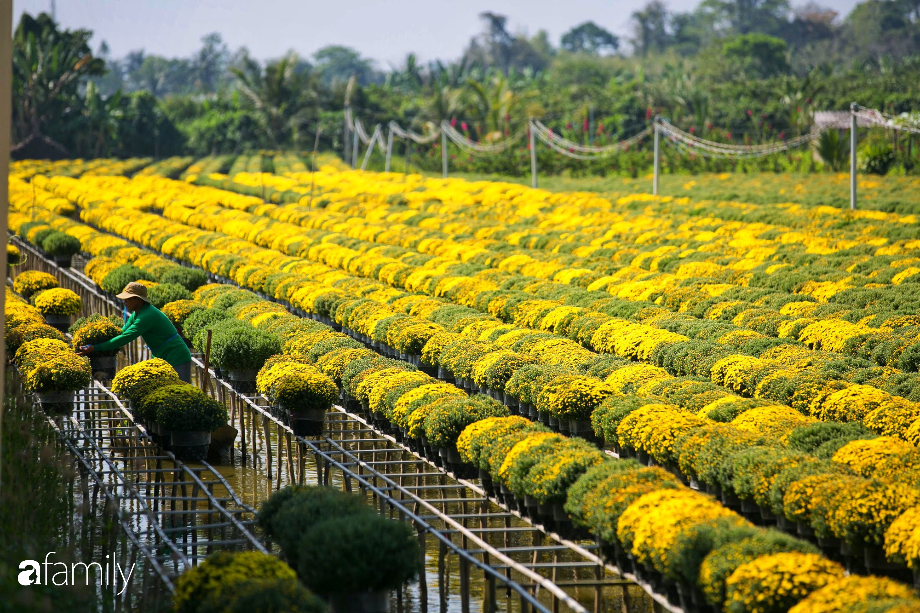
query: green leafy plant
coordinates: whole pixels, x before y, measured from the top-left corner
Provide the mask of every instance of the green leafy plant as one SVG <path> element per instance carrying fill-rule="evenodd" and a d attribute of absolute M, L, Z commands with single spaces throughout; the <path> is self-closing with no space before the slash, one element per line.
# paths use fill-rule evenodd
<path fill-rule="evenodd" d="M 835 172 L 844 168 L 847 163 L 849 152 L 849 137 L 842 137 L 837 130 L 832 129 L 821 132 L 817 145 L 817 151 L 825 165 Z"/>
<path fill-rule="evenodd" d="M 309 613 L 319 613 L 324 610 L 322 603 L 313 595 L 299 586 L 295 572 L 284 562 L 270 555 L 253 551 L 249 552 L 217 552 L 183 573 L 176 582 L 176 589 L 173 599 L 174 613 L 214 613 L 263 611 L 269 613 L 287 613 L 293 611 L 303 611 Z M 257 594 L 266 595 L 274 591 L 276 595 L 267 599 L 254 598 Z M 257 605 L 257 608 L 248 608 L 244 605 Z"/>
<path fill-rule="evenodd" d="M 190 268 L 182 266 L 177 266 L 171 268 L 159 276 L 159 283 L 164 284 L 177 284 L 181 285 L 190 291 L 194 291 L 207 283 L 207 276 L 205 272 L 199 269 Z"/>
<path fill-rule="evenodd" d="M 281 346 L 280 339 L 275 335 L 251 328 L 248 324 L 242 324 L 246 327 L 223 327 L 212 335 L 211 356 L 214 364 L 225 369 L 256 370 L 260 369 L 269 357 L 281 352 Z"/>
<path fill-rule="evenodd" d="M 151 304 L 161 310 L 168 303 L 180 300 L 190 300 L 192 296 L 191 292 L 183 286 L 175 283 L 160 283 L 149 288 L 147 293 Z"/>
<path fill-rule="evenodd" d="M 299 542 L 302 535 L 313 526 L 328 520 L 356 514 L 364 516 L 373 515 L 373 511 L 361 498 L 328 487 L 292 486 L 281 489 L 262 503 L 257 518 L 259 524 L 268 536 L 278 542 L 282 550 L 282 557 L 295 567 L 298 565 L 300 549 Z"/>
<path fill-rule="evenodd" d="M 193 311 L 182 324 L 183 335 L 193 341 L 200 331 L 212 326 L 218 322 L 229 317 L 224 311 L 210 308 Z"/>
<path fill-rule="evenodd" d="M 46 252 L 54 256 L 67 257 L 77 254 L 81 249 L 81 244 L 79 239 L 62 232 L 52 232 L 42 239 L 41 248 Z"/>
<path fill-rule="evenodd" d="M 325 595 L 394 589 L 416 577 L 420 566 L 420 550 L 413 529 L 406 523 L 390 520 L 375 514 L 361 513 L 332 519 L 315 524 L 301 536 L 298 546 L 298 575 L 307 586 L 321 595 Z"/>
<path fill-rule="evenodd" d="M 224 405 L 208 396 L 198 388 L 188 383 L 164 386 L 145 397 L 141 404 L 143 415 L 154 415 L 158 424 L 171 431 L 212 431 L 227 423 L 228 414 Z"/>
<path fill-rule="evenodd" d="M 86 345 L 94 345 L 118 336 L 122 332 L 122 328 L 114 323 L 112 319 L 98 314 L 93 314 L 86 318 L 82 318 L 70 328 L 74 349 Z M 116 349 L 108 352 L 93 351 L 93 356 L 99 357 L 112 356 L 117 354 L 120 350 Z"/>
<path fill-rule="evenodd" d="M 102 279 L 101 286 L 103 290 L 109 293 L 120 293 L 128 283 L 144 280 L 149 281 L 154 281 L 153 276 L 131 264 L 124 264 L 112 270 Z"/>

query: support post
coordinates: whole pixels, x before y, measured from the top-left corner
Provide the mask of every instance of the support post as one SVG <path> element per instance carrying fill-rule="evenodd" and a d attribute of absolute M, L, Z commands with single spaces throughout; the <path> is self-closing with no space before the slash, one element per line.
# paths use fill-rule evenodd
<path fill-rule="evenodd" d="M 536 144 L 533 121 L 531 117 L 528 127 L 531 162 L 532 180 L 532 188 L 536 189 L 538 186 L 538 177 L 537 179 L 538 170 L 536 150 Z"/>
<path fill-rule="evenodd" d="M 654 155 L 653 178 L 653 195 L 658 195 L 659 193 L 660 156 L 660 140 L 659 117 L 656 116 L 653 123 L 654 129 Z"/>
<path fill-rule="evenodd" d="M 0 200 L 8 202 L 8 190 L 9 158 L 11 134 L 11 79 L 11 71 L 5 68 L 12 66 L 12 20 L 13 4 L 12 0 L 0 0 L 0 66 L 5 67 L 0 72 L 0 118 L 5 118 L 0 123 Z M 0 267 L 2 274 L 2 286 L 0 286 L 0 319 L 5 318 L 5 298 L 7 269 L 5 257 Z M 5 398 L 5 369 L 6 359 L 5 344 L 0 342 L 0 399 Z M 4 205 L 0 209 L 0 226 L 4 234 L 4 243 L 8 240 L 6 234 L 8 230 L 8 206 Z M 2 431 L 3 406 L 0 406 L 0 431 Z M 2 457 L 2 449 L 0 449 L 0 457 Z"/>
<path fill-rule="evenodd" d="M 347 161 L 351 159 L 350 150 L 351 136 L 348 122 L 349 108 L 347 105 L 345 115 L 343 119 L 343 160 Z"/>
<path fill-rule="evenodd" d="M 447 143 L 448 141 L 444 123 L 442 121 L 442 128 L 441 132 L 442 142 L 441 144 L 442 148 L 442 174 L 443 178 L 448 178 L 448 162 Z"/>
<path fill-rule="evenodd" d="M 393 132 L 392 128 L 389 128 L 388 131 L 386 153 L 385 172 L 390 172 L 391 168 L 391 161 L 393 146 Z"/>
<path fill-rule="evenodd" d="M 857 206 L 857 116 L 856 112 L 857 108 L 857 104 L 853 102 L 850 107 L 851 115 L 850 142 L 850 210 L 856 210 Z"/>
<path fill-rule="evenodd" d="M 410 162 L 411 144 L 411 140 L 406 139 L 405 144 L 405 166 L 404 170 L 405 174 L 410 174 Z"/>
<path fill-rule="evenodd" d="M 359 138 L 358 133 L 356 128 L 353 132 L 352 153 L 352 157 L 351 164 L 353 169 L 357 169 L 357 163 L 359 143 Z"/>
<path fill-rule="evenodd" d="M 367 165 L 372 152 L 380 135 L 379 125 L 377 130 L 376 128 L 368 144 L 368 147 L 365 153 L 361 166 L 362 171 L 366 170 Z"/>
<path fill-rule="evenodd" d="M 595 131 L 595 124 L 594 109 L 593 104 L 589 106 L 589 145 L 592 146 L 594 145 Z"/>

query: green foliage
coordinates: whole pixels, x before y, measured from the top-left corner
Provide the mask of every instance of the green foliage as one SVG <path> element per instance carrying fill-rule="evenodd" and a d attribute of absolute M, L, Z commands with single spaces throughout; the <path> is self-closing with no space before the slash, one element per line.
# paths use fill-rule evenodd
<path fill-rule="evenodd" d="M 304 611 L 310 613 L 320 613 L 324 608 L 317 598 L 299 587 L 295 573 L 288 565 L 271 555 L 253 551 L 249 552 L 219 552 L 211 555 L 198 565 L 186 570 L 176 582 L 176 589 L 173 599 L 173 610 L 177 613 L 211 613 L 242 612 L 288 613 L 292 611 Z M 270 586 L 277 589 L 276 595 L 268 600 L 258 599 L 255 595 L 270 593 Z M 246 605 L 257 605 L 257 608 L 247 608 Z"/>
<path fill-rule="evenodd" d="M 410 525 L 373 514 L 354 514 L 318 523 L 303 533 L 298 546 L 298 576 L 311 589 L 322 595 L 394 589 L 416 577 L 421 565 L 421 556 L 416 536 Z"/>
<path fill-rule="evenodd" d="M 179 300 L 190 300 L 192 296 L 191 292 L 183 286 L 175 283 L 160 283 L 148 288 L 148 298 L 151 304 L 160 310 L 168 303 Z"/>
<path fill-rule="evenodd" d="M 849 137 L 842 137 L 837 130 L 831 129 L 822 132 L 819 138 L 817 146 L 817 151 L 823 162 L 832 170 L 836 172 L 845 167 L 848 162 L 850 145 L 849 144 Z"/>
<path fill-rule="evenodd" d="M 177 266 L 169 269 L 160 276 L 159 281 L 162 284 L 178 284 L 190 291 L 194 291 L 203 285 L 207 283 L 207 276 L 203 270 L 181 266 Z"/>
<path fill-rule="evenodd" d="M 853 440 L 874 438 L 876 435 L 867 429 L 861 424 L 853 422 L 846 423 L 822 421 L 796 428 L 788 435 L 788 448 L 805 453 L 814 454 L 826 444 L 835 441 L 839 441 L 841 446 Z"/>
<path fill-rule="evenodd" d="M 373 514 L 373 510 L 359 497 L 326 487 L 291 486 L 279 490 L 262 503 L 257 518 L 259 525 L 264 529 L 266 534 L 281 546 L 283 558 L 294 567 L 298 566 L 300 552 L 299 542 L 302 535 L 313 526 L 329 520 L 355 514 L 365 517 Z"/>
<path fill-rule="evenodd" d="M 48 253 L 54 256 L 72 256 L 79 252 L 81 248 L 80 240 L 62 232 L 52 232 L 42 239 L 41 248 Z"/>
<path fill-rule="evenodd" d="M 766 78 L 771 77 L 788 71 L 790 67 L 786 59 L 787 45 L 784 40 L 763 33 L 749 33 L 738 36 L 723 43 L 722 50 L 723 56 L 738 64 L 741 69 L 755 77 Z"/>
<path fill-rule="evenodd" d="M 881 175 L 887 174 L 896 161 L 894 150 L 889 142 L 877 139 L 872 139 L 860 147 L 857 153 L 857 165 L 859 170 L 866 173 Z"/>
<path fill-rule="evenodd" d="M 126 285 L 129 283 L 142 280 L 153 281 L 153 276 L 131 264 L 124 264 L 110 271 L 102 280 L 101 286 L 104 291 L 111 293 L 121 293 Z"/>
<path fill-rule="evenodd" d="M 183 322 L 182 327 L 184 336 L 189 339 L 195 339 L 200 331 L 204 330 L 220 321 L 227 319 L 229 317 L 224 311 L 216 309 L 208 308 L 209 309 L 198 310 L 194 312 Z"/>
<path fill-rule="evenodd" d="M 725 582 L 735 569 L 759 556 L 785 552 L 819 553 L 818 549 L 811 544 L 773 529 L 758 532 L 758 533 L 740 541 L 730 542 L 715 549 L 704 558 L 699 587 L 703 590 L 707 602 L 720 607 L 725 601 Z"/>
<path fill-rule="evenodd" d="M 227 423 L 228 413 L 224 405 L 208 396 L 197 387 L 183 383 L 179 385 L 170 385 L 161 387 L 144 398 L 142 402 L 142 413 L 147 416 L 154 415 L 158 424 L 170 431 L 206 431 L 210 432 Z"/>
<path fill-rule="evenodd" d="M 212 336 L 211 351 L 211 358 L 214 364 L 225 369 L 256 370 L 260 369 L 268 358 L 281 352 L 281 346 L 280 339 L 275 335 L 255 329 L 244 322 L 242 327 L 234 325 L 228 326 L 222 322 L 215 326 L 215 331 Z"/>

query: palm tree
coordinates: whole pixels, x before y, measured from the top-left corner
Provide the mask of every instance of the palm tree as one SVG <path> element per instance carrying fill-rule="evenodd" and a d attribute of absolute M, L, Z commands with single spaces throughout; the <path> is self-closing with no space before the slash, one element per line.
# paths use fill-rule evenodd
<path fill-rule="evenodd" d="M 56 132 L 55 128 L 66 126 L 69 114 L 80 106 L 78 91 L 80 79 L 84 77 L 104 74 L 104 61 L 93 57 L 88 41 L 92 33 L 86 30 L 68 31 L 59 31 L 51 18 L 43 13 L 36 19 L 24 13 L 14 34 L 12 63 L 13 111 L 13 125 L 16 139 L 20 140 Z"/>
<path fill-rule="evenodd" d="M 294 137 L 301 132 L 304 124 L 309 118 L 314 117 L 317 98 L 317 84 L 313 75 L 303 70 L 298 56 L 291 52 L 280 59 L 268 62 L 263 70 L 260 64 L 247 55 L 241 61 L 242 66 L 230 69 L 238 81 L 236 85 L 253 107 L 263 130 L 266 144 L 275 147 L 291 144 Z"/>

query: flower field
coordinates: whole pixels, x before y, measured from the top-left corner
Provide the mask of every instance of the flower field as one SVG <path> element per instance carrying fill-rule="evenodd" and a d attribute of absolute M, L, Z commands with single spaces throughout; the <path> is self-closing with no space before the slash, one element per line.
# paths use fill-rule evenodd
<path fill-rule="evenodd" d="M 140 163 L 107 161 L 15 164 L 10 179 L 10 229 L 37 246 L 60 234 L 77 240 L 89 259 L 84 271 L 103 291 L 116 292 L 128 281 L 142 280 L 192 345 L 203 352 L 207 329 L 212 331 L 212 363 L 220 369 L 257 370 L 256 389 L 280 408 L 323 411 L 337 401 L 360 404 L 380 428 L 399 433 L 416 451 L 440 457 L 451 470 L 480 478 L 485 488 L 535 518 L 551 517 L 574 536 L 595 538 L 616 564 L 689 589 L 703 606 L 729 611 L 918 611 L 920 602 L 909 586 L 920 578 L 920 231 L 916 216 L 790 204 L 751 204 L 631 194 L 608 200 L 592 193 L 553 193 L 507 184 L 355 172 L 328 164 L 312 175 L 294 156 L 275 156 L 275 174 L 258 174 L 258 156 L 240 157 L 228 176 L 212 172 L 225 162 L 206 158 L 190 166 L 174 158 L 135 172 Z M 40 313 L 71 314 L 75 306 L 45 279 L 23 274 L 18 294 L 46 297 L 16 311 L 39 326 Z"/>

